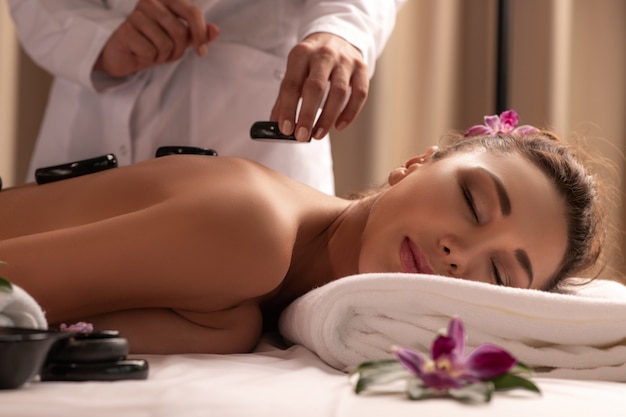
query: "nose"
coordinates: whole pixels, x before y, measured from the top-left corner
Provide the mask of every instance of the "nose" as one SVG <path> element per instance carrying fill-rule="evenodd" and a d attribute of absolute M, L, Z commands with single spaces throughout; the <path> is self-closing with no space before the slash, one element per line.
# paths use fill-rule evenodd
<path fill-rule="evenodd" d="M 442 261 L 443 274 L 455 277 L 463 277 L 467 275 L 469 270 L 472 259 L 476 257 L 476 248 L 468 244 L 462 244 L 454 239 L 450 238 L 439 241 L 439 247 Z"/>
<path fill-rule="evenodd" d="M 459 252 L 455 251 L 455 255 L 453 256 L 449 247 L 444 245 L 442 247 L 444 254 L 444 258 L 445 266 L 447 274 L 453 276 L 457 276 L 457 271 L 459 268 L 456 254 Z"/>

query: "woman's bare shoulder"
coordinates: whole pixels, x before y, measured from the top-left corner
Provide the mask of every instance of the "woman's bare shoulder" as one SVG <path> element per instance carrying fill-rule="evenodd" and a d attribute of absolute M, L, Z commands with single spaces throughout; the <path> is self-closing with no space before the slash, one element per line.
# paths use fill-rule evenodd
<path fill-rule="evenodd" d="M 297 196 L 301 189 L 300 185 L 285 177 L 256 163 L 244 159 L 216 157 L 214 161 L 208 161 L 207 167 L 197 166 L 198 174 L 189 174 L 190 179 L 185 185 L 189 191 L 176 204 L 187 205 L 184 210 L 189 212 L 189 216 L 206 232 L 205 241 L 213 252 L 213 256 L 232 271 L 251 268 L 258 272 L 265 271 L 270 274 L 282 277 L 287 271 L 302 218 Z"/>
<path fill-rule="evenodd" d="M 195 173 L 189 172 L 183 182 L 189 193 L 208 200 L 207 205 L 213 207 L 224 218 L 240 217 L 244 221 L 254 222 L 259 227 L 269 224 L 283 223 L 285 225 L 296 221 L 298 204 L 295 198 L 302 186 L 297 184 L 290 179 L 272 170 L 252 161 L 240 158 L 230 158 L 218 157 L 213 160 L 193 161 L 204 163 L 197 165 Z"/>

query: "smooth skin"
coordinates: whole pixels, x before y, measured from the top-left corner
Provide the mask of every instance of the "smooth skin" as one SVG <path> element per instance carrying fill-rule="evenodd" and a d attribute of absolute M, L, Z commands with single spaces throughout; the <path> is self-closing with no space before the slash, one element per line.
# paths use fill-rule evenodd
<path fill-rule="evenodd" d="M 565 251 L 567 237 L 563 201 L 547 178 L 532 164 L 516 155 L 503 157 L 476 151 L 432 161 L 430 149 L 389 175 L 390 187 L 378 194 L 358 200 L 346 200 L 321 193 L 252 162 L 236 158 L 192 156 L 169 156 L 55 183 L 3 190 L 0 194 L 0 252 L 7 265 L 0 265 L 0 273 L 30 293 L 42 306 L 51 324 L 91 321 L 98 329 L 118 329 L 129 339 L 132 352 L 165 354 L 191 352 L 218 353 L 248 352 L 255 346 L 265 324 L 271 326 L 287 304 L 314 288 L 347 275 L 370 272 L 422 272 L 526 288 L 542 288 L 557 269 Z M 493 177 L 503 184 L 511 209 L 503 215 L 502 196 L 497 191 Z M 532 284 L 518 254 L 525 252 L 532 269 Z"/>
<path fill-rule="evenodd" d="M 289 55 L 285 72 L 275 103 L 269 116 L 271 121 L 278 121 L 281 132 L 287 135 L 295 134 L 297 140 L 307 142 L 310 138 L 321 139 L 334 127 L 339 130 L 343 130 L 354 121 L 362 109 L 369 92 L 369 73 L 361 52 L 346 40 L 332 34 L 320 32 L 312 34 L 294 46 Z M 161 64 L 177 61 L 189 47 L 193 47 L 197 56 L 211 59 L 209 44 L 219 36 L 219 27 L 206 21 L 198 8 L 188 0 L 139 0 L 135 9 L 115 31 L 107 42 L 94 66 L 94 70 L 102 71 L 113 77 L 124 77 L 136 72 Z M 296 122 L 298 103 L 302 99 L 300 111 Z M 316 122 L 319 107 L 323 108 Z"/>

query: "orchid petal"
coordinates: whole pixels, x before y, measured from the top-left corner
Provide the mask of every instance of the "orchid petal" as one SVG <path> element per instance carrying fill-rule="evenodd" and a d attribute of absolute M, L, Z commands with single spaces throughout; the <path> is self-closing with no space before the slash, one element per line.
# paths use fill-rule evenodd
<path fill-rule="evenodd" d="M 424 374 L 423 369 L 425 362 L 426 364 L 427 359 L 420 353 L 410 349 L 398 347 L 394 349 L 394 354 L 402 366 L 406 369 L 420 377 Z"/>
<path fill-rule="evenodd" d="M 447 336 L 454 340 L 455 346 L 454 350 L 456 350 L 454 354 L 455 358 L 462 358 L 464 354 L 465 348 L 465 343 L 466 339 L 465 330 L 462 322 L 458 317 L 453 317 L 450 321 L 448 328 Z"/>
<path fill-rule="evenodd" d="M 519 122 L 519 118 L 517 112 L 514 110 L 508 110 L 503 112 L 502 112 L 500 116 L 501 130 L 506 133 L 511 132 L 516 127 Z"/>
<path fill-rule="evenodd" d="M 456 359 L 455 355 L 457 354 L 456 349 L 456 342 L 452 337 L 440 335 L 433 343 L 431 349 L 431 353 L 432 359 L 436 361 L 438 359 L 443 356 L 449 357 L 453 357 Z"/>
<path fill-rule="evenodd" d="M 514 367 L 517 361 L 512 355 L 503 349 L 497 346 L 489 344 L 484 344 L 477 347 L 468 357 L 465 362 L 465 366 L 476 376 L 481 379 L 489 379 L 497 377 L 506 373 Z"/>
<path fill-rule="evenodd" d="M 539 131 L 540 130 L 535 127 L 530 125 L 523 125 L 513 130 L 513 133 L 520 135 L 525 135 L 529 134 L 538 133 Z"/>
<path fill-rule="evenodd" d="M 484 116 L 485 125 L 491 129 L 493 133 L 496 133 L 500 131 L 500 120 L 499 116 L 495 115 L 490 115 L 492 116 Z"/>
<path fill-rule="evenodd" d="M 466 130 L 464 134 L 464 136 L 468 137 L 469 136 L 476 136 L 494 134 L 495 132 L 494 130 L 484 125 L 474 125 Z"/>
<path fill-rule="evenodd" d="M 88 334 L 93 332 L 94 328 L 92 323 L 84 322 L 78 322 L 68 326 L 68 325 L 64 323 L 60 324 L 59 329 L 60 331 L 65 332 L 83 333 Z"/>

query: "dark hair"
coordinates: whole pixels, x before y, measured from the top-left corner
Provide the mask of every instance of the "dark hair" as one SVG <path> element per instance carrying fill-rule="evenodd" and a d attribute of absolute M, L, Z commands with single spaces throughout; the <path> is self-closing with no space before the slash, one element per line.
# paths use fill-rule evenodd
<path fill-rule="evenodd" d="M 591 269 L 599 259 L 605 235 L 602 225 L 604 217 L 598 195 L 596 179 L 580 161 L 571 145 L 563 143 L 553 133 L 546 131 L 539 131 L 522 135 L 511 133 L 499 133 L 495 135 L 484 135 L 456 138 L 454 143 L 440 149 L 432 155 L 433 160 L 441 159 L 450 154 L 480 148 L 503 155 L 514 153 L 519 154 L 537 166 L 547 177 L 551 178 L 559 193 L 566 202 L 568 241 L 565 254 L 556 273 L 552 276 L 544 290 L 550 291 L 556 288 L 567 278 Z"/>

